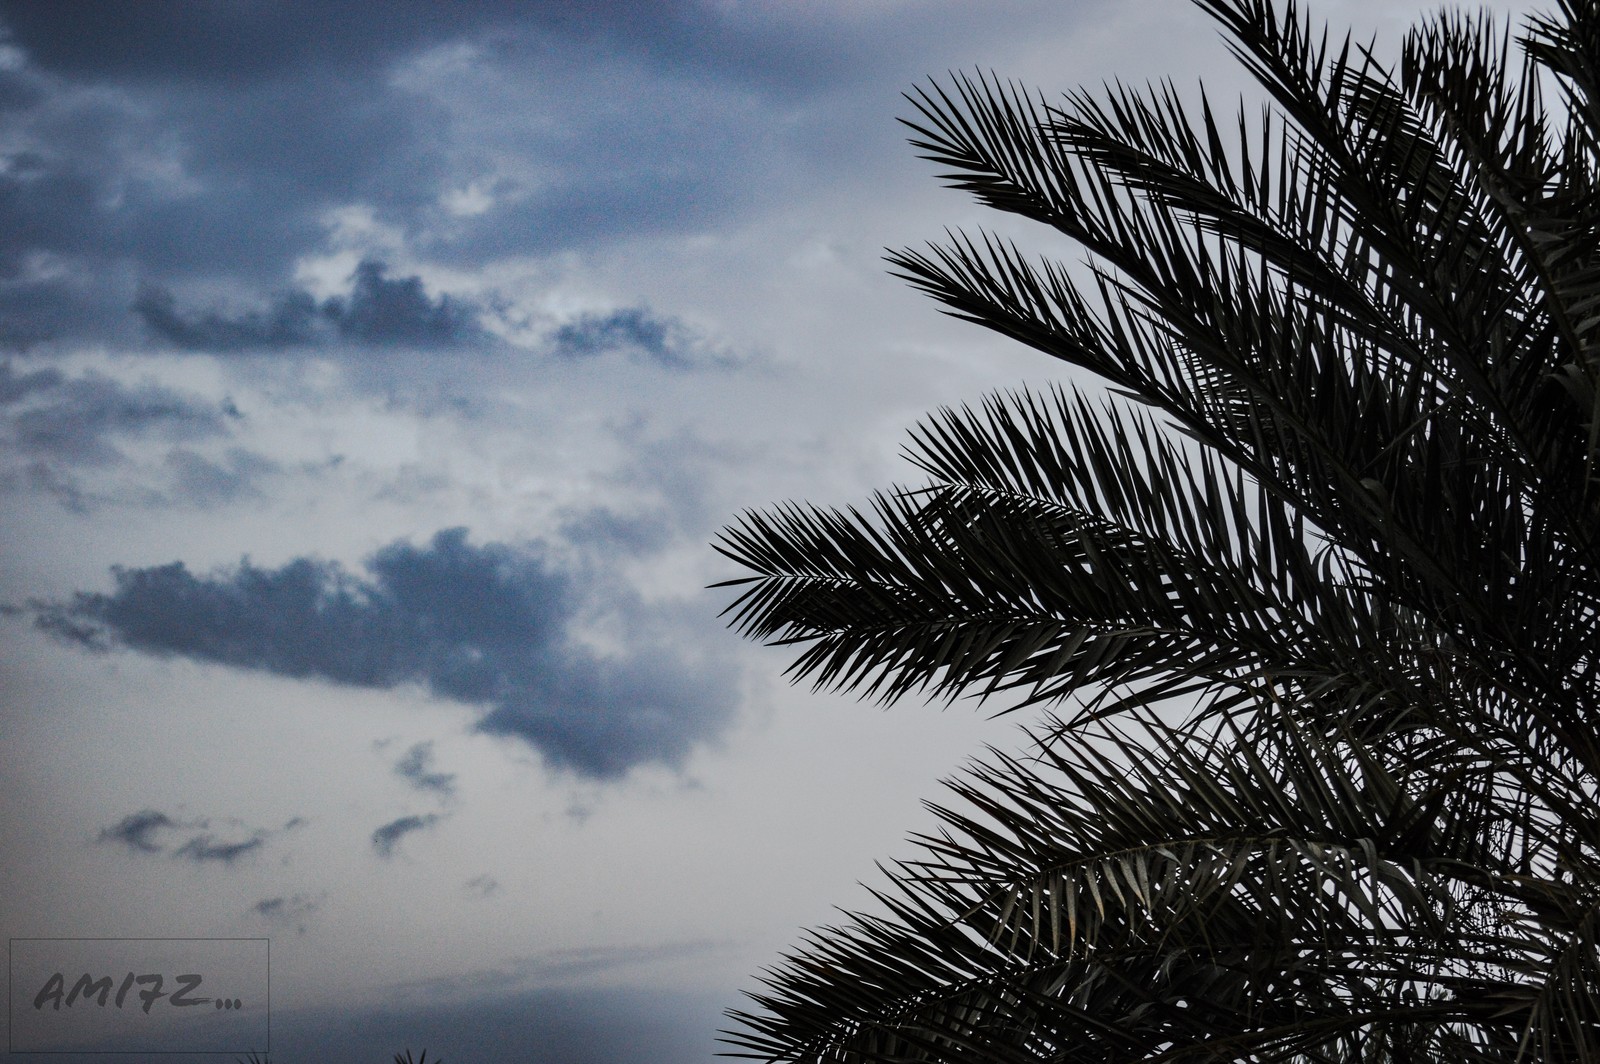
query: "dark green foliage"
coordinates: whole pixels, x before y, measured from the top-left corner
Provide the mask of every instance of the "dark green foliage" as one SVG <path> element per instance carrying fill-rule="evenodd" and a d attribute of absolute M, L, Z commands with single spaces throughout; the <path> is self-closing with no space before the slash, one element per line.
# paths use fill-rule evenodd
<path fill-rule="evenodd" d="M 1108 381 L 1106 400 L 1075 389 L 992 396 L 977 409 L 941 410 L 915 431 L 909 454 L 929 482 L 877 495 L 867 513 L 784 505 L 728 528 L 718 548 L 749 571 L 729 612 L 747 636 L 802 647 L 792 674 L 876 697 L 978 694 L 1055 707 L 1030 758 L 996 755 L 950 786 L 961 804 L 881 897 L 891 915 L 821 930 L 775 970 L 729 1040 L 745 1054 L 772 1061 L 1600 1061 L 1600 74 L 1600 7 L 1567 0 L 1516 38 L 1487 19 L 1443 15 L 1410 34 L 1395 73 L 1357 45 L 1330 43 L 1299 10 L 1262 0 L 1199 0 L 1276 104 L 1257 120 L 1183 102 L 1169 86 L 1069 95 L 1058 105 L 988 77 L 958 77 L 915 94 L 914 143 L 952 186 L 1067 235 L 1093 256 L 1082 275 L 983 233 L 890 257 L 900 275 L 962 316 Z"/>

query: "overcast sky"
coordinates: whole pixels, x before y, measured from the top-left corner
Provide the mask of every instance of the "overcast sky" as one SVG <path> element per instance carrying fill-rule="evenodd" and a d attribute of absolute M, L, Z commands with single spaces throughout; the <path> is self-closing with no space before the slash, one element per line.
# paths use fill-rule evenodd
<path fill-rule="evenodd" d="M 1049 92 L 1165 76 L 1232 97 L 1243 87 L 1212 27 L 1184 0 L 623 0 L 89 3 L 0 1 L 0 868 L 0 927 L 7 937 L 270 937 L 275 1061 L 382 1062 L 407 1045 L 451 1061 L 708 1062 L 727 1009 L 802 931 L 869 904 L 876 861 L 910 854 L 905 837 L 933 823 L 918 804 L 987 743 L 1017 749 L 1022 719 L 908 704 L 887 709 L 786 686 L 784 652 L 741 645 L 716 616 L 730 596 L 704 586 L 737 574 L 708 545 L 740 511 L 794 498 L 841 505 L 916 475 L 897 452 L 923 412 L 1063 372 L 1041 356 L 950 319 L 885 273 L 881 254 L 964 226 L 1032 234 L 944 189 L 905 143 L 903 92 L 949 70 L 989 70 Z M 1319 19 L 1393 42 L 1424 5 L 1349 0 L 1312 6 Z"/>

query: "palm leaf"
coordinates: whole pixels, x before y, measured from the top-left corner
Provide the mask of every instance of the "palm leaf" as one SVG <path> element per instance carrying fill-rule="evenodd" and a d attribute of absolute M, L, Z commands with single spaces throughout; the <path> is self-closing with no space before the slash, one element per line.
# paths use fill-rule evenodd
<path fill-rule="evenodd" d="M 1004 394 L 924 420 L 907 453 L 927 482 L 878 494 L 864 511 L 788 506 L 746 514 L 716 545 L 745 571 L 727 614 L 746 636 L 800 648 L 790 675 L 888 700 L 912 693 L 1073 706 L 1049 724 L 1031 760 L 997 755 L 951 786 L 958 803 L 879 897 L 882 913 L 822 931 L 774 972 L 733 1043 L 766 1060 L 1600 1060 L 1600 727 L 1600 96 L 1600 7 L 1568 0 L 1515 41 L 1486 18 L 1439 17 L 1411 33 L 1392 72 L 1367 49 L 1317 33 L 1295 2 L 1199 0 L 1276 105 L 1255 123 L 1162 85 L 1070 94 L 1058 103 L 989 75 L 958 76 L 913 92 L 912 143 L 954 188 L 1066 235 L 1090 254 L 1086 269 L 1035 257 L 983 231 L 889 257 L 896 272 L 948 310 L 1103 379 L 1116 398 L 1097 402 L 1080 389 Z"/>
<path fill-rule="evenodd" d="M 1471 774 L 1393 776 L 1357 745 L 1328 743 L 1288 722 L 1273 747 L 1245 757 L 1226 728 L 1201 736 L 1146 718 L 1136 734 L 1104 729 L 1094 742 L 1047 740 L 1031 762 L 994 754 L 949 789 L 971 812 L 935 807 L 945 828 L 921 839 L 926 856 L 896 869 L 897 895 L 878 895 L 890 914 L 826 930 L 769 976 L 770 991 L 755 996 L 767 1015 L 737 1014 L 749 1027 L 734 1043 L 772 1060 L 983 1059 L 1052 1059 L 1070 1043 L 1074 1059 L 1201 1059 L 1225 1044 L 1249 1059 L 1346 1059 L 1382 1024 L 1435 1043 L 1458 1040 L 1465 1059 L 1498 1059 L 1525 1034 L 1551 1044 L 1600 1022 L 1596 1008 L 1540 1014 L 1539 997 L 1596 985 L 1600 970 L 1571 944 L 1583 932 L 1550 916 L 1555 905 L 1582 907 L 1583 892 L 1518 875 L 1514 854 L 1477 834 L 1495 790 Z M 1497 925 L 1537 904 L 1545 911 L 1544 937 L 1507 936 Z"/>

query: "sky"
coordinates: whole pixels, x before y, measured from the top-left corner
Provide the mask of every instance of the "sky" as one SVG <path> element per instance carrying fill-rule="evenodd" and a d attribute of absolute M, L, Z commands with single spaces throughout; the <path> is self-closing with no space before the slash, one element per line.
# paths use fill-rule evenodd
<path fill-rule="evenodd" d="M 1018 751 L 1031 718 L 970 704 L 881 706 L 787 684 L 786 651 L 743 644 L 718 616 L 731 592 L 706 586 L 739 574 L 710 544 L 742 512 L 791 499 L 841 506 L 917 477 L 900 450 L 920 416 L 1006 388 L 1065 379 L 1062 365 L 941 313 L 886 272 L 883 253 L 983 226 L 1074 262 L 1076 251 L 945 189 L 905 141 L 906 92 L 953 71 L 991 71 L 1046 93 L 1164 77 L 1233 100 L 1246 88 L 1212 26 L 1184 0 L 684 0 L 88 2 L 0 0 L 0 808 L 0 931 L 18 938 L 269 938 L 274 1061 L 381 1061 L 408 1047 L 453 1062 L 706 1062 L 724 1017 L 805 930 L 871 907 L 878 862 L 907 856 L 941 784 L 989 745 Z M 1426 6 L 1345 0 L 1311 5 L 1318 20 L 1391 44 Z"/>

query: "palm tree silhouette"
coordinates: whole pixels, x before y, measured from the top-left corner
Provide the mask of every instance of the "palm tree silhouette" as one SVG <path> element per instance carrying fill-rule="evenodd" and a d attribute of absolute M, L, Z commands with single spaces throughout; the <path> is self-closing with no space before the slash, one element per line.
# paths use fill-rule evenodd
<path fill-rule="evenodd" d="M 1171 86 L 1072 93 L 1056 104 L 987 75 L 957 76 L 914 93 L 913 143 L 953 187 L 1072 238 L 1092 259 L 1080 272 L 982 232 L 890 257 L 897 272 L 954 313 L 1101 377 L 1108 397 L 1077 387 L 989 396 L 979 407 L 939 411 L 915 430 L 908 454 L 928 483 L 878 494 L 864 512 L 787 504 L 741 516 L 717 546 L 743 569 L 730 620 L 747 637 L 800 647 L 791 675 L 875 698 L 975 695 L 1050 706 L 1027 757 L 994 753 L 954 783 L 919 859 L 895 867 L 882 914 L 819 930 L 774 969 L 728 1038 L 739 1054 L 775 1061 L 1600 1061 L 1600 469 L 1600 5 L 1562 0 L 1556 16 L 1530 18 L 1517 41 L 1486 17 L 1439 16 L 1408 35 L 1396 73 L 1348 39 L 1330 42 L 1291 1 L 1199 0 L 1275 104 L 1259 118 L 1183 102 Z"/>

